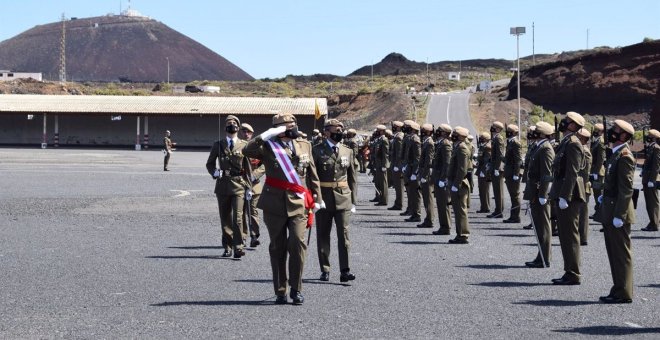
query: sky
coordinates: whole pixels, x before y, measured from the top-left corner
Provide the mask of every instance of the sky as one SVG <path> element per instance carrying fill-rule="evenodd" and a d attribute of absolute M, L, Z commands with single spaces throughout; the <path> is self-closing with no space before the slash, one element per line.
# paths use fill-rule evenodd
<path fill-rule="evenodd" d="M 157 20 L 213 50 L 256 78 L 277 78 L 289 75 L 306 75 L 326 73 L 344 76 L 363 66 L 378 62 L 391 52 L 401 53 L 408 59 L 420 62 L 485 58 L 500 58 L 512 60 L 516 58 L 516 38 L 508 33 L 511 26 L 525 26 L 527 34 L 520 36 L 520 56 L 543 53 L 557 53 L 601 46 L 624 46 L 640 42 L 646 37 L 660 39 L 660 0 L 630 0 L 624 1 L 602 0 L 435 0 L 401 1 L 385 0 L 205 0 L 186 1 L 164 0 L 131 0 L 130 6 L 144 15 Z M 82 18 L 117 13 L 129 6 L 128 0 L 2 0 L 3 17 L 0 23 L 0 42 L 38 25 L 59 21 L 61 16 Z"/>

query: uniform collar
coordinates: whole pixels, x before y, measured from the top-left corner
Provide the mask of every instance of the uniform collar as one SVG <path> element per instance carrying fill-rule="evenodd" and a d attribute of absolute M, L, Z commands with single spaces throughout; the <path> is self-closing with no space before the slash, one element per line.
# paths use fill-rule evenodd
<path fill-rule="evenodd" d="M 617 152 L 619 150 L 624 146 L 627 146 L 627 143 L 624 143 L 618 146 L 613 148 L 612 151 L 613 154 Z"/>

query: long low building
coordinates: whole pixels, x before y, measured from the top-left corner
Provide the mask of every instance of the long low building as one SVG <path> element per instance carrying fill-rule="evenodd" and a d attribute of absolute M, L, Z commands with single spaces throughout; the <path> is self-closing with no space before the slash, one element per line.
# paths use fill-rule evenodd
<path fill-rule="evenodd" d="M 271 126 L 272 116 L 283 111 L 296 115 L 300 131 L 310 133 L 314 127 L 321 127 L 327 114 L 327 100 L 323 98 L 268 98 L 246 97 L 176 96 L 99 96 L 67 95 L 27 95 L 7 94 L 0 96 L 0 145 L 83 146 L 102 146 L 115 147 L 134 146 L 144 148 L 152 145 L 161 146 L 165 130 L 170 130 L 178 147 L 209 147 L 216 140 L 224 136 L 224 119 L 228 114 L 236 115 L 243 122 L 250 123 L 258 134 Z M 317 112 L 321 117 L 316 120 Z"/>

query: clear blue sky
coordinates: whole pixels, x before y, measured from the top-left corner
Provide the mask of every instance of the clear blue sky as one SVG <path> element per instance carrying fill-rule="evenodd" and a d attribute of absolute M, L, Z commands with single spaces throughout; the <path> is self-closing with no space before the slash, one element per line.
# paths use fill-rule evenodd
<path fill-rule="evenodd" d="M 645 36 L 660 40 L 660 0 L 631 0 L 625 1 L 599 0 L 465 0 L 408 1 L 372 0 L 251 0 L 201 0 L 185 1 L 163 0 L 132 0 L 131 7 L 159 21 L 201 43 L 229 60 L 256 78 L 321 73 L 345 75 L 363 66 L 378 62 L 391 52 L 398 52 L 418 62 L 483 58 L 516 59 L 516 41 L 509 33 L 510 26 L 526 26 L 528 33 L 520 39 L 520 56 L 532 55 L 532 22 L 535 23 L 535 53 L 551 53 L 583 49 L 587 46 L 587 30 L 589 30 L 589 46 L 623 46 L 641 42 Z M 119 12 L 120 6 L 127 7 L 129 0 L 2 0 L 1 42 L 37 25 L 58 21 L 63 11 L 67 17 L 89 17 Z"/>

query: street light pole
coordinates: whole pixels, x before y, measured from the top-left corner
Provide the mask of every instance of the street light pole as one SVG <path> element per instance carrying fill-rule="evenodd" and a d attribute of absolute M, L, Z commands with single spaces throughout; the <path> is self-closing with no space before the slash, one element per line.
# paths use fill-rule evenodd
<path fill-rule="evenodd" d="M 167 82 L 169 85 L 170 81 L 170 68 L 169 57 L 166 57 L 167 63 Z"/>
<path fill-rule="evenodd" d="M 521 138 L 521 99 L 520 90 L 521 92 L 520 85 L 520 68 L 519 45 L 519 36 L 525 33 L 525 27 L 511 27 L 509 33 L 516 36 L 517 54 L 517 65 L 516 69 L 517 79 L 517 89 L 518 109 L 518 113 L 519 141 Z"/>

